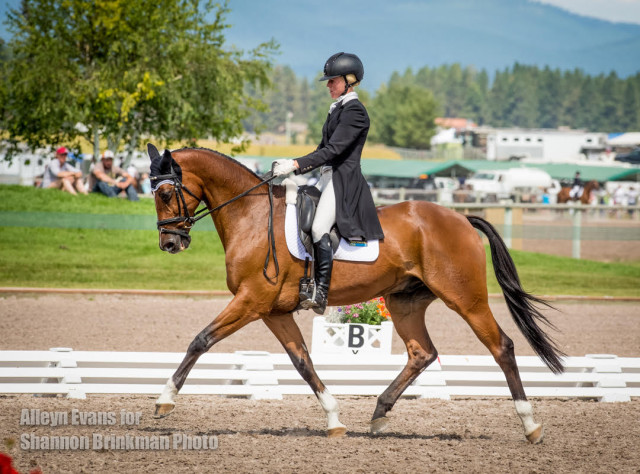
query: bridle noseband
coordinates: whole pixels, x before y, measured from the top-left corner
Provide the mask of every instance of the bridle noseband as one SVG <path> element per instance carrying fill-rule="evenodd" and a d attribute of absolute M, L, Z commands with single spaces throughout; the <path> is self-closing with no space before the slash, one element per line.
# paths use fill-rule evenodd
<path fill-rule="evenodd" d="M 204 208 L 200 210 L 190 217 L 183 191 L 185 191 L 199 202 L 203 199 L 199 198 L 185 186 L 182 183 L 179 176 L 175 172 L 172 165 L 169 174 L 160 175 L 150 177 L 153 193 L 163 184 L 171 184 L 174 188 L 178 205 L 178 216 L 171 218 L 157 221 L 157 228 L 160 233 L 173 234 L 185 239 L 190 243 L 191 237 L 187 231 L 180 229 L 168 229 L 162 226 L 169 224 L 184 223 L 187 230 L 191 229 L 197 221 L 206 215 L 200 215 L 208 209 Z"/>
<path fill-rule="evenodd" d="M 198 204 L 203 198 L 199 198 L 183 184 L 180 177 L 171 165 L 169 174 L 158 175 L 149 177 L 152 184 L 152 191 L 154 194 L 162 184 L 171 184 L 174 188 L 178 204 L 178 216 L 162 220 L 158 220 L 156 224 L 159 232 L 169 234 L 177 235 L 191 243 L 191 236 L 187 231 L 191 229 L 196 222 L 240 198 L 245 196 L 255 189 L 265 184 L 269 183 L 269 198 L 270 208 L 268 228 L 269 249 L 263 269 L 264 278 L 271 279 L 267 274 L 268 263 L 272 253 L 273 255 L 275 270 L 275 276 L 272 278 L 277 278 L 279 274 L 279 267 L 276 255 L 275 241 L 273 227 L 273 203 L 272 180 L 276 178 L 273 172 L 267 173 L 267 177 L 259 183 L 231 199 L 219 205 L 212 209 L 203 208 L 195 212 L 193 216 L 190 217 L 182 189 L 198 201 Z M 184 229 L 168 229 L 162 226 L 169 224 L 176 224 L 179 223 L 185 223 Z"/>

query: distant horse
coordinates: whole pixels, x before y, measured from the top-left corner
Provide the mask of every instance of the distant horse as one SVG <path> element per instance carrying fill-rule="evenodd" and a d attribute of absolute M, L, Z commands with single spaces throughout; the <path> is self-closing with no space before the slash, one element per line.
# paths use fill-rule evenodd
<path fill-rule="evenodd" d="M 379 208 L 378 215 L 385 234 L 379 245 L 380 255 L 374 263 L 335 261 L 329 295 L 329 305 L 348 305 L 383 295 L 397 332 L 407 346 L 408 362 L 397 377 L 378 398 L 370 426 L 371 433 L 382 432 L 388 425 L 387 414 L 407 387 L 436 359 L 438 355 L 425 326 L 425 312 L 430 303 L 439 298 L 466 321 L 479 339 L 488 349 L 504 373 L 527 439 L 532 443 L 542 441 L 542 425 L 535 422 L 520 379 L 512 342 L 499 327 L 489 307 L 485 263 L 485 249 L 476 228 L 488 236 L 495 272 L 514 320 L 534 350 L 555 374 L 563 371 L 562 354 L 537 323 L 550 323 L 533 305 L 544 301 L 522 290 L 514 264 L 502 239 L 489 223 L 479 217 L 465 216 L 430 202 L 412 201 Z M 151 180 L 156 183 L 155 200 L 161 249 L 174 254 L 188 247 L 191 239 L 189 231 L 195 220 L 194 212 L 201 201 L 208 207 L 225 251 L 228 289 L 235 295 L 224 310 L 193 339 L 183 360 L 157 400 L 155 417 L 164 417 L 174 410 L 176 396 L 198 358 L 215 344 L 252 321 L 262 319 L 280 342 L 301 376 L 312 388 L 327 416 L 329 436 L 343 436 L 347 429 L 339 420 L 338 404 L 315 372 L 307 347 L 292 314 L 299 302 L 299 281 L 304 273 L 304 262 L 289 255 L 284 234 L 285 209 L 284 186 L 273 186 L 273 201 L 257 175 L 231 158 L 210 150 L 188 148 L 161 154 L 150 144 Z M 273 206 L 273 230 L 268 234 L 271 201 Z M 278 258 L 278 266 L 271 260 L 264 264 L 267 253 Z"/>
<path fill-rule="evenodd" d="M 570 197 L 571 186 L 564 187 L 558 192 L 557 199 L 557 203 L 561 204 L 570 201 L 580 201 L 582 204 L 587 205 L 590 203 L 592 191 L 599 189 L 599 183 L 595 180 L 593 180 L 588 182 L 584 185 L 582 195 L 579 197 Z"/>

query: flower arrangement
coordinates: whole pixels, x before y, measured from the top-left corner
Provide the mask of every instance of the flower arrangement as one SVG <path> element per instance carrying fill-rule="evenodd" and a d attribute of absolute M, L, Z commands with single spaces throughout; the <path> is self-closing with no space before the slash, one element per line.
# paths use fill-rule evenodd
<path fill-rule="evenodd" d="M 382 322 L 390 319 L 390 314 L 385 305 L 384 298 L 381 297 L 362 303 L 337 307 L 334 311 L 330 312 L 326 319 L 328 322 L 337 323 L 352 323 L 361 324 L 380 325 Z"/>

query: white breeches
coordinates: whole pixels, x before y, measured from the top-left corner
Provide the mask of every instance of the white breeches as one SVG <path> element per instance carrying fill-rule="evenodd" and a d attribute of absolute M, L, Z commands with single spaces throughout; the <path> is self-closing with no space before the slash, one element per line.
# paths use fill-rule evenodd
<path fill-rule="evenodd" d="M 580 197 L 582 193 L 581 192 L 581 186 L 573 186 L 571 190 L 570 191 L 570 197 L 574 198 L 576 197 Z"/>
<path fill-rule="evenodd" d="M 312 238 L 314 243 L 318 242 L 324 234 L 328 234 L 336 221 L 336 202 L 332 179 L 332 169 L 329 167 L 323 168 L 321 176 L 316 186 L 322 193 L 318 205 L 312 226 Z"/>

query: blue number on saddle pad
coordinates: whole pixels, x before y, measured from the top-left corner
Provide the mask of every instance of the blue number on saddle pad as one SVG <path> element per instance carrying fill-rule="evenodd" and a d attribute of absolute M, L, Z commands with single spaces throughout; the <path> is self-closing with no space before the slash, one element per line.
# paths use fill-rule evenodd
<path fill-rule="evenodd" d="M 367 247 L 367 242 L 365 241 L 349 241 L 349 245 L 351 246 L 362 247 Z"/>

